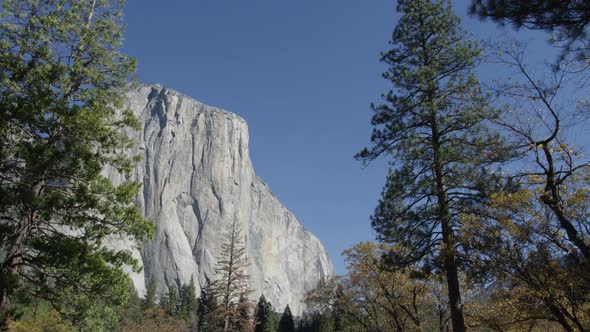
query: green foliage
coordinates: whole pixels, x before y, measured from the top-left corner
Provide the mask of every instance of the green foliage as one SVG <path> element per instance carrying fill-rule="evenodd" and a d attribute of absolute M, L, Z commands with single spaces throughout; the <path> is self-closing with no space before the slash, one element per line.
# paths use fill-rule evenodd
<path fill-rule="evenodd" d="M 201 290 L 201 294 L 198 301 L 199 304 L 197 313 L 198 321 L 198 332 L 205 332 L 216 328 L 220 323 L 220 321 L 216 315 L 218 308 L 217 297 L 209 279 L 207 279 L 205 286 Z"/>
<path fill-rule="evenodd" d="M 143 300 L 139 298 L 135 289 L 133 288 L 130 292 L 131 296 L 130 296 L 129 300 L 124 307 L 120 312 L 120 319 L 118 325 L 121 326 L 130 326 L 143 320 L 145 316 L 144 313 L 144 305 Z"/>
<path fill-rule="evenodd" d="M 335 329 L 334 320 L 330 312 L 321 313 L 319 312 L 314 312 L 312 313 L 305 313 L 302 317 L 300 325 L 297 331 L 304 332 L 325 332 L 342 331 Z"/>
<path fill-rule="evenodd" d="M 119 327 L 121 331 L 130 332 L 142 332 L 147 331 L 170 332 L 183 332 L 194 331 L 186 321 L 176 316 L 168 315 L 164 309 L 159 307 L 153 307 L 143 311 L 141 320 L 124 324 Z"/>
<path fill-rule="evenodd" d="M 0 309 L 6 309 L 16 290 L 49 300 L 76 322 L 89 322 L 78 315 L 83 312 L 93 312 L 102 319 L 111 316 L 103 307 L 116 308 L 125 302 L 128 296 L 128 280 L 121 268 L 125 265 L 140 268 L 129 252 L 104 248 L 103 243 L 109 237 L 124 237 L 142 241 L 151 234 L 151 226 L 141 216 L 133 201 L 139 187 L 138 183 L 126 183 L 116 186 L 100 173 L 106 167 L 127 175 L 135 160 L 123 156 L 121 151 L 131 143 L 121 132 L 120 127 L 136 126 L 137 122 L 128 112 L 117 113 L 122 107 L 128 76 L 134 69 L 134 61 L 119 52 L 122 39 L 121 1 L 97 0 L 4 0 L 2 4 L 2 19 L 0 23 L 0 166 L 0 222 L 3 227 L 0 237 L 1 264 L 0 269 Z"/>
<path fill-rule="evenodd" d="M 85 331 L 111 331 L 117 326 L 120 319 L 120 314 L 134 294 L 132 284 L 127 274 L 120 270 L 115 269 L 111 269 L 107 280 L 111 280 L 112 284 L 103 286 L 100 296 L 90 292 L 85 292 L 74 286 L 66 288 L 62 288 L 59 297 L 55 298 L 55 303 L 62 315 L 72 321 L 74 325 Z"/>
<path fill-rule="evenodd" d="M 144 300 L 144 308 L 147 309 L 155 307 L 156 303 L 156 286 L 155 279 L 151 277 L 149 282 L 148 282 L 145 299 Z"/>
<path fill-rule="evenodd" d="M 166 297 L 161 300 L 160 305 L 168 314 L 173 316 L 177 316 L 179 313 L 180 302 L 178 292 L 175 286 L 173 285 L 168 288 L 168 292 Z"/>
<path fill-rule="evenodd" d="M 141 332 L 144 331 L 168 331 L 172 332 L 189 331 L 190 327 L 189 323 L 178 315 L 178 311 L 170 314 L 167 301 L 162 300 L 160 305 L 155 304 L 149 307 L 145 307 L 145 299 L 141 299 L 135 294 L 127 303 L 123 309 L 119 314 L 119 322 L 113 326 L 109 331 Z M 171 288 L 172 292 L 169 292 L 168 298 L 176 296 L 176 300 L 171 303 L 178 303 L 178 296 L 173 294 L 177 294 L 175 288 Z"/>
<path fill-rule="evenodd" d="M 275 332 L 277 328 L 277 323 L 274 311 L 272 304 L 265 299 L 264 295 L 261 295 L 257 304 L 255 312 L 255 332 Z"/>
<path fill-rule="evenodd" d="M 457 227 L 457 214 L 479 207 L 493 179 L 486 167 L 501 159 L 496 150 L 502 145 L 498 135 L 490 132 L 483 124 L 487 117 L 493 116 L 493 110 L 487 107 L 487 100 L 472 72 L 480 52 L 473 42 L 469 41 L 459 27 L 459 20 L 444 1 L 408 1 L 401 4 L 398 9 L 403 14 L 393 33 L 392 49 L 382 55 L 381 60 L 390 66 L 384 77 L 392 83 L 393 89 L 383 96 L 385 103 L 371 106 L 375 113 L 371 122 L 375 127 L 371 139 L 373 146 L 358 153 L 356 158 L 368 162 L 386 153 L 393 157 L 392 166 L 380 201 L 372 218 L 372 224 L 381 240 L 399 244 L 399 252 L 393 261 L 401 266 L 427 259 L 434 260 L 442 238 L 440 226 L 444 215 L 449 215 L 450 228 Z M 445 186 L 446 200 L 441 199 L 440 185 Z"/>
<path fill-rule="evenodd" d="M 461 29 L 459 18 L 453 14 L 449 1 L 437 0 L 399 1 L 398 10 L 402 15 L 393 32 L 390 50 L 384 53 L 380 59 L 390 67 L 383 75 L 394 87 L 383 96 L 383 103 L 371 106 L 374 112 L 372 120 L 374 128 L 371 138 L 373 145 L 357 154 L 358 159 L 368 162 L 382 155 L 390 155 L 392 159 L 391 168 L 380 200 L 371 220 L 380 240 L 395 244 L 388 256 L 389 265 L 399 268 L 415 265 L 422 267 L 427 274 L 432 270 L 445 272 L 454 330 L 463 332 L 464 326 L 459 281 L 459 257 L 465 248 L 454 234 L 461 226 L 458 216 L 467 213 L 479 213 L 499 180 L 488 170 L 507 156 L 498 134 L 490 131 L 486 125 L 487 120 L 498 115 L 488 105 L 488 98 L 482 91 L 472 72 L 478 61 L 480 50 Z"/>
<path fill-rule="evenodd" d="M 196 288 L 194 283 L 194 279 L 192 276 L 189 284 L 182 285 L 180 292 L 180 302 L 179 315 L 184 319 L 192 324 L 196 322 L 196 318 L 198 307 L 198 301 L 196 297 Z"/>

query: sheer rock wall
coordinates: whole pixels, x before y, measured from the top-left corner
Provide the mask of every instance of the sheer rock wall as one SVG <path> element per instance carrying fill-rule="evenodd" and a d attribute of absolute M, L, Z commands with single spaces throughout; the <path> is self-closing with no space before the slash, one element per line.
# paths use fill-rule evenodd
<path fill-rule="evenodd" d="M 142 274 L 130 273 L 139 294 L 144 294 L 147 281 L 154 277 L 160 295 L 164 295 L 171 284 L 178 287 L 193 277 L 198 291 L 208 278 L 214 280 L 217 260 L 226 229 L 235 216 L 242 227 L 248 255 L 251 264 L 249 271 L 254 292 L 250 297 L 255 301 L 262 293 L 280 313 L 288 303 L 296 316 L 304 310 L 303 298 L 306 292 L 314 288 L 320 279 L 333 274 L 333 267 L 326 251 L 320 241 L 302 226 L 271 192 L 269 188 L 254 172 L 248 150 L 248 129 L 244 120 L 237 115 L 206 105 L 172 90 L 156 85 L 142 85 L 128 92 L 128 106 L 141 122 L 141 131 L 128 131 L 128 135 L 135 138 L 136 145 L 131 152 L 140 155 L 142 159 L 136 166 L 131 179 L 144 184 L 137 200 L 145 217 L 156 224 L 156 232 L 152 242 L 141 244 L 142 250 L 136 249 L 134 244 L 126 241 L 114 241 L 111 245 L 131 249 L 143 264 Z M 108 175 L 116 182 L 121 181 L 120 176 L 107 169 Z"/>

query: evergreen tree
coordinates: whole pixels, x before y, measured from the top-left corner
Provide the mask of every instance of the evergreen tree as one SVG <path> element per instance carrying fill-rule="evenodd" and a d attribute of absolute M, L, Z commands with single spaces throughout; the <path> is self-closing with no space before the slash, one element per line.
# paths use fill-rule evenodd
<path fill-rule="evenodd" d="M 288 304 L 285 308 L 281 318 L 279 322 L 279 326 L 278 331 L 281 332 L 295 332 L 295 326 L 293 316 L 290 309 L 289 305 Z"/>
<path fill-rule="evenodd" d="M 383 76 L 392 83 L 393 89 L 383 96 L 383 104 L 371 105 L 375 113 L 371 121 L 375 127 L 371 139 L 373 146 L 358 153 L 357 158 L 366 162 L 388 154 L 394 158 L 380 201 L 371 219 L 380 240 L 396 244 L 387 261 L 395 267 L 420 266 L 428 273 L 433 267 L 443 271 L 446 276 L 453 328 L 455 332 L 465 330 L 459 278 L 459 257 L 463 248 L 455 234 L 460 225 L 459 214 L 476 213 L 487 199 L 496 179 L 486 170 L 503 159 L 502 143 L 498 135 L 489 131 L 484 125 L 486 118 L 495 115 L 486 107 L 487 99 L 480 91 L 479 84 L 472 74 L 480 51 L 474 43 L 468 40 L 460 27 L 460 19 L 452 13 L 450 1 L 438 0 L 399 1 L 397 9 L 402 15 L 393 33 L 390 50 L 383 54 L 381 60 L 390 66 Z"/>
<path fill-rule="evenodd" d="M 196 296 L 196 288 L 194 283 L 194 279 L 192 276 L 189 284 L 182 285 L 180 293 L 180 308 L 179 313 L 182 318 L 186 320 L 191 324 L 196 321 L 198 302 Z"/>
<path fill-rule="evenodd" d="M 146 294 L 143 305 L 144 309 L 147 309 L 155 307 L 156 303 L 156 284 L 154 278 L 150 278 L 150 280 L 148 283 L 147 287 Z"/>
<path fill-rule="evenodd" d="M 126 304 L 120 317 L 119 325 L 123 326 L 138 323 L 144 318 L 143 301 L 139 297 L 134 287 L 131 284 L 130 297 Z"/>
<path fill-rule="evenodd" d="M 300 326 L 297 331 L 304 332 L 330 332 L 337 331 L 333 320 L 330 312 L 313 312 L 312 314 L 304 313 L 301 320 Z"/>
<path fill-rule="evenodd" d="M 218 305 L 215 293 L 211 283 L 208 278 L 205 285 L 201 290 L 201 294 L 199 298 L 199 302 L 197 314 L 198 321 L 198 325 L 197 330 L 200 332 L 206 332 L 215 329 L 219 325 L 219 321 L 215 315 L 218 311 Z"/>
<path fill-rule="evenodd" d="M 247 272 L 249 265 L 241 229 L 237 221 L 237 215 L 225 235 L 225 240 L 221 245 L 221 254 L 218 260 L 218 264 L 216 271 L 218 278 L 214 283 L 213 287 L 219 299 L 218 315 L 223 317 L 224 326 L 223 329 L 225 332 L 232 330 L 232 322 L 235 320 L 237 305 L 240 298 L 247 298 L 251 292 L 249 276 Z"/>
<path fill-rule="evenodd" d="M 167 295 L 161 302 L 161 306 L 168 314 L 173 316 L 177 316 L 179 312 L 179 297 L 178 292 L 175 286 L 173 284 L 172 286 L 168 287 L 168 291 Z"/>
<path fill-rule="evenodd" d="M 129 112 L 117 113 L 117 109 L 123 109 L 124 91 L 127 86 L 127 77 L 134 69 L 134 61 L 119 52 L 122 39 L 122 0 L 3 0 L 1 4 L 2 19 L 0 23 L 0 200 L 0 309 L 5 309 L 16 290 L 28 291 L 33 296 L 47 299 L 57 306 L 76 299 L 69 295 L 77 294 L 85 298 L 102 298 L 108 303 L 124 303 L 130 295 L 126 288 L 127 278 L 121 267 L 130 264 L 136 271 L 139 267 L 129 252 L 104 247 L 104 239 L 111 235 L 135 238 L 140 242 L 150 234 L 150 224 L 144 221 L 133 201 L 139 187 L 135 182 L 115 186 L 100 173 L 106 166 L 127 175 L 134 162 L 119 152 L 132 142 L 122 134 L 121 127 L 136 126 L 137 122 Z M 121 291 L 108 292 L 113 285 Z"/>
<path fill-rule="evenodd" d="M 255 332 L 276 332 L 276 323 L 274 315 L 274 310 L 271 303 L 266 301 L 264 295 L 261 295 L 257 304 L 255 315 Z"/>

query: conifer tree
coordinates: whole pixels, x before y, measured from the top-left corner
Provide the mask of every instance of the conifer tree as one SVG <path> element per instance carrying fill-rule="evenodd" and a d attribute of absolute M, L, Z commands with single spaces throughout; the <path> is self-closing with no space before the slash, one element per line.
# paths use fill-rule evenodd
<path fill-rule="evenodd" d="M 232 322 L 235 321 L 237 305 L 240 298 L 247 298 L 252 291 L 250 287 L 250 280 L 247 271 L 249 264 L 246 254 L 246 250 L 241 229 L 237 221 L 237 215 L 225 234 L 225 239 L 221 246 L 221 254 L 218 260 L 218 265 L 216 269 L 217 279 L 214 283 L 213 287 L 219 299 L 218 315 L 223 317 L 224 326 L 222 331 L 230 331 L 232 328 Z"/>
<path fill-rule="evenodd" d="M 205 332 L 216 329 L 220 325 L 219 320 L 216 316 L 218 309 L 217 297 L 215 293 L 211 283 L 208 278 L 204 287 L 202 287 L 200 296 L 198 300 L 199 305 L 198 306 L 197 316 L 198 320 L 198 326 L 197 328 L 198 332 Z"/>
<path fill-rule="evenodd" d="M 126 286 L 127 278 L 121 267 L 129 264 L 136 270 L 140 268 L 129 252 L 105 248 L 102 243 L 109 236 L 130 237 L 142 241 L 149 235 L 151 227 L 141 216 L 133 201 L 139 187 L 135 182 L 116 186 L 100 173 L 107 165 L 125 175 L 132 169 L 133 160 L 122 155 L 121 150 L 132 143 L 122 134 L 121 127 L 137 127 L 137 121 L 127 110 L 121 113 L 128 76 L 134 69 L 134 61 L 119 52 L 122 40 L 122 0 L 5 0 L 1 2 L 0 42 L 0 254 L 0 309 L 4 309 L 17 289 L 28 292 L 33 296 L 47 299 L 57 306 L 76 299 L 69 295 L 76 294 L 83 298 L 109 297 L 106 302 L 123 304 L 129 296 Z M 108 288 L 122 290 L 109 293 Z"/>
<path fill-rule="evenodd" d="M 146 309 L 153 308 L 156 304 L 156 284 L 154 278 L 150 278 L 150 280 L 147 287 L 146 294 L 143 305 L 144 309 Z"/>
<path fill-rule="evenodd" d="M 587 68 L 587 61 L 590 54 L 588 26 L 590 22 L 590 2 L 585 0 L 530 0 L 526 1 L 518 0 L 471 0 L 471 12 L 483 19 L 491 19 L 502 25 L 509 24 L 519 28 L 524 27 L 530 29 L 547 31 L 551 33 L 550 41 L 564 48 L 562 59 L 569 53 L 574 53 L 574 57 L 583 62 L 583 66 Z"/>
<path fill-rule="evenodd" d="M 460 27 L 460 19 L 452 13 L 450 1 L 440 0 L 400 1 L 397 8 L 402 15 L 393 33 L 390 50 L 383 54 L 381 60 L 390 66 L 383 76 L 392 83 L 393 89 L 383 96 L 383 103 L 374 106 L 372 147 L 357 154 L 358 159 L 368 162 L 384 154 L 392 157 L 391 168 L 380 200 L 371 220 L 380 240 L 396 245 L 388 257 L 389 263 L 397 267 L 420 266 L 427 272 L 434 268 L 443 272 L 446 278 L 454 332 L 465 330 L 459 276 L 461 244 L 455 233 L 460 226 L 459 215 L 466 213 L 475 213 L 487 201 L 489 193 L 496 181 L 487 169 L 504 158 L 500 137 L 486 128 L 484 120 L 495 115 L 487 106 L 487 97 L 480 92 L 479 84 L 472 74 L 480 52 L 476 45 L 467 39 Z"/>
<path fill-rule="evenodd" d="M 174 316 L 178 315 L 179 311 L 179 297 L 177 289 L 174 285 L 168 287 L 168 291 L 167 295 L 163 300 L 162 298 L 161 304 L 162 308 L 170 315 Z"/>
<path fill-rule="evenodd" d="M 478 15 L 483 18 L 490 18 L 502 24 L 512 24 L 518 27 L 524 27 L 532 29 L 555 31 L 559 32 L 561 38 L 571 41 L 581 38 L 587 38 L 587 27 L 590 22 L 590 5 L 587 1 L 567 0 L 556 1 L 554 0 L 531 0 L 527 1 L 507 0 L 471 0 L 471 12 Z"/>
<path fill-rule="evenodd" d="M 274 332 L 276 329 L 276 324 L 274 316 L 274 310 L 271 303 L 267 301 L 263 295 L 261 295 L 257 304 L 255 315 L 255 332 Z"/>
<path fill-rule="evenodd" d="M 191 323 L 196 320 L 198 302 L 196 296 L 196 290 L 193 276 L 188 284 L 184 284 L 181 288 L 180 295 L 180 308 L 179 312 L 181 317 Z"/>
<path fill-rule="evenodd" d="M 279 322 L 279 325 L 278 332 L 295 332 L 295 326 L 293 316 L 290 309 L 290 308 L 288 304 L 285 308 L 283 313 Z"/>

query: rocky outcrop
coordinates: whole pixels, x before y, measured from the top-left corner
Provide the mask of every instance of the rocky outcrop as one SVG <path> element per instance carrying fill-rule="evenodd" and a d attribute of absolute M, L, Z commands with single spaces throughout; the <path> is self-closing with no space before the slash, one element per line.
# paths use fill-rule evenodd
<path fill-rule="evenodd" d="M 304 294 L 313 288 L 320 279 L 333 274 L 333 267 L 321 242 L 301 225 L 296 219 L 278 200 L 263 181 L 255 175 L 249 156 L 248 143 L 248 129 L 244 120 L 237 115 L 205 105 L 180 93 L 158 86 L 143 85 L 128 92 L 128 106 L 140 120 L 142 127 L 140 131 L 128 131 L 129 136 L 134 137 L 136 143 L 132 153 L 142 157 L 130 178 L 143 184 L 138 203 L 145 217 L 156 224 L 156 232 L 152 241 L 141 245 L 141 252 L 132 243 L 114 242 L 114 246 L 132 248 L 137 258 L 141 258 L 144 267 L 141 274 L 131 274 L 139 294 L 144 294 L 146 280 L 153 278 L 161 295 L 172 285 L 178 287 L 193 277 L 198 289 L 208 279 L 215 280 L 215 269 L 225 231 L 235 216 L 242 227 L 247 251 L 251 263 L 249 271 L 254 291 L 253 301 L 262 293 L 279 312 L 288 304 L 297 315 L 305 308 L 302 302 Z M 106 171 L 115 182 L 121 181 L 120 176 L 113 172 Z"/>

